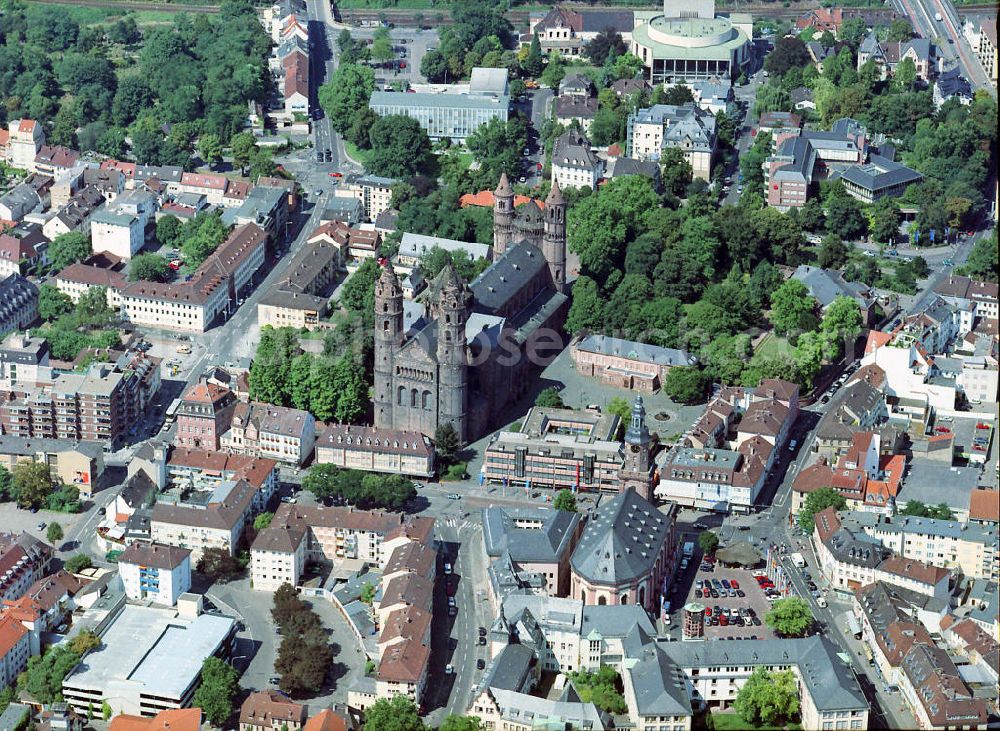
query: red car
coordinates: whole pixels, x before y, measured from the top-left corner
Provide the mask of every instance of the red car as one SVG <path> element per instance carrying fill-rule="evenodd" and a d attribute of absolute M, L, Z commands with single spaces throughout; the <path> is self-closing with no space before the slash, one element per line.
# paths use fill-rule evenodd
<path fill-rule="evenodd" d="M 719 616 L 720 625 L 723 626 L 728 626 L 729 622 L 729 618 L 727 615 L 723 614 Z"/>
<path fill-rule="evenodd" d="M 342 178 L 343 174 L 339 172 L 331 172 L 330 171 L 329 176 L 335 178 Z"/>
<path fill-rule="evenodd" d="M 705 612 L 705 616 L 709 616 L 708 617 L 712 616 L 712 610 L 710 607 L 706 607 Z"/>
<path fill-rule="evenodd" d="M 739 589 L 740 588 L 739 584 L 737 580 L 733 579 L 734 580 L 730 580 L 730 582 L 731 588 L 735 589 Z"/>

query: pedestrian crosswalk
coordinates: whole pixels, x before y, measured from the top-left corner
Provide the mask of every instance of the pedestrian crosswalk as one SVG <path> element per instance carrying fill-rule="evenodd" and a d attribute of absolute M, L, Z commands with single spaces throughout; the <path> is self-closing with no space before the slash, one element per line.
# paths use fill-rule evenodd
<path fill-rule="evenodd" d="M 477 528 L 480 525 L 478 521 L 474 521 L 457 516 L 448 516 L 443 518 L 439 518 L 437 522 L 451 528 L 458 528 L 458 530 Z"/>

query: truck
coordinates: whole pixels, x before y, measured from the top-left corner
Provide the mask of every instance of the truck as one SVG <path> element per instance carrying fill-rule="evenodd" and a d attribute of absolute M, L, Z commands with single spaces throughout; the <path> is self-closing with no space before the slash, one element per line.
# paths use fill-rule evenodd
<path fill-rule="evenodd" d="M 686 542 L 683 546 L 683 556 L 689 559 L 693 556 L 695 544 L 692 542 Z"/>
<path fill-rule="evenodd" d="M 807 564 L 804 558 L 801 553 L 796 552 L 789 555 L 794 565 L 799 568 L 805 568 Z"/>

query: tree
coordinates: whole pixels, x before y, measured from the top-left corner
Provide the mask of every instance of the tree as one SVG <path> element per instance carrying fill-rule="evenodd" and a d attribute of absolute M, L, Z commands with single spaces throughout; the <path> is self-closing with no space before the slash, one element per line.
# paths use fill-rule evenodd
<path fill-rule="evenodd" d="M 664 91 L 662 103 L 670 105 L 682 105 L 696 102 L 691 87 L 683 84 L 677 84 Z"/>
<path fill-rule="evenodd" d="M 230 553 L 226 548 L 205 548 L 196 565 L 197 571 L 213 581 L 230 581 L 243 573 L 243 567 Z"/>
<path fill-rule="evenodd" d="M 695 366 L 677 366 L 669 369 L 663 384 L 664 391 L 673 401 L 685 404 L 692 404 L 704 401 L 710 381 L 706 373 Z"/>
<path fill-rule="evenodd" d="M 365 583 L 362 588 L 358 599 L 365 604 L 372 605 L 375 595 L 376 590 L 374 585 L 370 583 Z"/>
<path fill-rule="evenodd" d="M 87 258 L 91 253 L 91 245 L 90 240 L 85 234 L 75 231 L 71 231 L 57 236 L 49 246 L 48 253 L 52 269 L 58 272 L 72 264 Z"/>
<path fill-rule="evenodd" d="M 370 52 L 373 59 L 384 62 L 392 60 L 395 56 L 395 52 L 393 50 L 392 41 L 387 27 L 382 26 L 375 31 Z"/>
<path fill-rule="evenodd" d="M 371 95 L 374 90 L 374 73 L 372 69 L 354 64 L 341 64 L 328 82 L 319 87 L 318 100 L 336 130 L 342 133 L 346 132 L 354 115 L 361 109 L 367 106 Z"/>
<path fill-rule="evenodd" d="M 402 115 L 387 115 L 378 119 L 369 131 L 369 139 L 371 150 L 366 166 L 373 174 L 396 178 L 410 177 L 426 170 L 430 162 L 431 146 L 429 138 L 416 119 Z"/>
<path fill-rule="evenodd" d="M 223 157 L 223 147 L 218 135 L 208 133 L 201 136 L 198 141 L 198 152 L 202 159 L 210 166 L 214 165 L 221 161 Z"/>
<path fill-rule="evenodd" d="M 158 254 L 148 253 L 143 253 L 135 256 L 130 260 L 128 273 L 130 281 L 139 281 L 162 282 L 169 281 L 171 270 L 166 259 Z"/>
<path fill-rule="evenodd" d="M 553 503 L 554 509 L 569 512 L 577 512 L 577 503 L 575 494 L 571 490 L 563 489 L 557 493 Z"/>
<path fill-rule="evenodd" d="M 901 515 L 929 518 L 933 518 L 941 520 L 953 520 L 954 514 L 950 507 L 945 503 L 941 503 L 936 506 L 930 506 L 919 501 L 915 500 L 909 500 L 905 505 L 902 510 L 899 511 Z"/>
<path fill-rule="evenodd" d="M 47 322 L 52 322 L 73 311 L 74 307 L 72 300 L 69 296 L 57 289 L 54 285 L 46 283 L 39 288 L 38 312 L 40 318 Z"/>
<path fill-rule="evenodd" d="M 829 507 L 839 511 L 846 508 L 846 499 L 838 492 L 831 487 L 821 487 L 807 495 L 802 507 L 797 516 L 797 520 L 801 529 L 810 534 L 814 531 L 814 515 Z"/>
<path fill-rule="evenodd" d="M 897 66 L 893 78 L 896 85 L 903 91 L 908 91 L 912 89 L 916 81 L 917 75 L 916 67 L 912 59 L 908 58 L 904 58 Z"/>
<path fill-rule="evenodd" d="M 526 122 L 521 117 L 514 117 L 506 121 L 495 118 L 477 128 L 466 140 L 466 145 L 480 165 L 481 177 L 485 180 L 493 181 L 499 179 L 501 172 L 513 177 L 518 176 L 522 163 L 522 152 L 528 141 L 528 131 Z"/>
<path fill-rule="evenodd" d="M 597 283 L 591 278 L 585 275 L 581 275 L 572 286 L 572 301 L 565 325 L 567 331 L 574 335 L 586 331 L 602 331 L 604 324 L 604 315 L 606 304 L 601 296 Z"/>
<path fill-rule="evenodd" d="M 175 247 L 181 234 L 182 226 L 181 220 L 172 215 L 165 215 L 156 222 L 156 238 L 164 247 L 171 248 Z"/>
<path fill-rule="evenodd" d="M 529 77 L 537 77 L 544 69 L 544 57 L 541 51 L 540 41 L 537 33 L 533 33 L 527 54 L 521 64 L 523 72 Z"/>
<path fill-rule="evenodd" d="M 478 718 L 467 716 L 458 716 L 453 714 L 446 717 L 438 728 L 438 731 L 484 731 L 484 727 Z"/>
<path fill-rule="evenodd" d="M 103 286 L 92 286 L 80 295 L 77 301 L 75 310 L 77 319 L 80 323 L 95 326 L 106 325 L 114 313 L 107 303 L 107 288 Z"/>
<path fill-rule="evenodd" d="M 441 83 L 447 81 L 448 71 L 448 65 L 447 60 L 440 50 L 435 49 L 426 53 L 421 61 L 420 72 L 430 83 Z"/>
<path fill-rule="evenodd" d="M 107 721 L 110 719 L 113 714 L 113 710 L 107 701 L 102 701 L 101 712 L 102 720 Z"/>
<path fill-rule="evenodd" d="M 754 727 L 765 726 L 784 726 L 798 715 L 800 707 L 797 681 L 792 671 L 769 671 L 763 668 L 757 668 L 739 691 L 733 705 L 734 709 L 746 723 Z"/>
<path fill-rule="evenodd" d="M 878 200 L 870 209 L 870 215 L 869 230 L 872 240 L 881 243 L 894 243 L 899 234 L 899 229 L 902 222 L 902 217 L 898 205 L 894 199 L 889 197 L 885 197 Z"/>
<path fill-rule="evenodd" d="M 772 297 L 770 319 L 777 333 L 783 334 L 802 329 L 809 329 L 804 326 L 817 307 L 817 301 L 810 296 L 807 287 L 797 279 L 788 279 L 775 291 Z"/>
<path fill-rule="evenodd" d="M 92 561 L 86 554 L 78 553 L 69 558 L 64 565 L 65 570 L 71 573 L 78 573 L 92 567 Z"/>
<path fill-rule="evenodd" d="M 435 449 L 438 461 L 445 466 L 449 466 L 457 462 L 459 452 L 461 445 L 458 433 L 450 423 L 444 423 L 436 428 L 434 436 Z"/>
<path fill-rule="evenodd" d="M 976 242 L 965 263 L 956 272 L 982 281 L 996 282 L 998 269 L 1000 269 L 1000 263 L 998 259 L 997 233 L 995 228 L 991 237 L 981 239 Z"/>
<path fill-rule="evenodd" d="M 257 147 L 255 138 L 251 132 L 242 132 L 233 136 L 230 140 L 230 149 L 234 161 L 240 169 L 242 173 L 250 163 L 251 158 Z"/>
<path fill-rule="evenodd" d="M 535 406 L 546 408 L 563 408 L 565 405 L 558 390 L 554 387 L 548 387 L 539 392 L 535 400 Z"/>
<path fill-rule="evenodd" d="M 212 656 L 205 659 L 202 664 L 200 684 L 194 695 L 194 705 L 201 708 L 207 720 L 214 725 L 220 727 L 227 721 L 233 710 L 233 701 L 238 688 L 239 674 L 235 669 L 220 658 Z"/>
<path fill-rule="evenodd" d="M 661 152 L 661 178 L 664 191 L 682 198 L 688 186 L 693 181 L 693 169 L 680 148 L 668 147 Z"/>
<path fill-rule="evenodd" d="M 719 539 L 716 533 L 709 531 L 704 531 L 698 535 L 698 544 L 704 554 L 713 554 L 718 547 L 719 543 Z"/>
<path fill-rule="evenodd" d="M 771 610 L 765 617 L 765 623 L 779 635 L 785 637 L 800 637 L 805 635 L 813 623 L 813 617 L 810 609 L 806 601 L 798 597 L 781 598 L 773 604 Z"/>
<path fill-rule="evenodd" d="M 583 702 L 592 702 L 600 709 L 612 714 L 623 714 L 627 712 L 627 706 L 623 695 L 620 690 L 621 680 L 617 672 L 610 666 L 602 664 L 597 672 L 591 672 L 585 670 L 567 673 L 579 694 L 580 698 Z"/>
<path fill-rule="evenodd" d="M 838 182 L 834 186 L 827 202 L 826 227 L 829 233 L 834 234 L 847 241 L 856 240 L 864 236 L 867 231 L 867 221 L 858 201 L 845 192 L 842 184 Z"/>
<path fill-rule="evenodd" d="M 426 731 L 426 727 L 420 718 L 417 707 L 411 699 L 404 695 L 397 695 L 390 699 L 380 698 L 366 709 L 364 731 Z"/>
<path fill-rule="evenodd" d="M 12 482 L 18 505 L 23 508 L 41 507 L 53 489 L 53 484 L 48 464 L 41 462 L 32 462 L 19 462 L 12 471 Z"/>
<path fill-rule="evenodd" d="M 47 704 L 62 700 L 61 690 L 64 678 L 79 662 L 80 656 L 68 647 L 61 645 L 50 646 L 43 655 L 29 658 L 27 669 L 18 679 L 18 687 L 28 692 L 38 702 Z"/>
<path fill-rule="evenodd" d="M 825 216 L 821 203 L 815 198 L 809 198 L 802 207 L 798 209 L 798 222 L 801 228 L 806 231 L 813 232 L 819 231 L 824 228 Z M 887 198 L 882 200 L 891 200 Z"/>
<path fill-rule="evenodd" d="M 261 531 L 268 528 L 274 516 L 274 512 L 265 512 L 256 516 L 253 523 L 253 527 L 255 531 Z"/>
<path fill-rule="evenodd" d="M 15 499 L 15 495 L 12 474 L 2 465 L 0 465 L 0 502 L 4 502 Z"/>
<path fill-rule="evenodd" d="M 585 53 L 595 66 L 603 66 L 609 57 L 614 58 L 627 53 L 627 47 L 620 33 L 611 28 L 607 28 L 596 35 L 585 47 Z"/>
<path fill-rule="evenodd" d="M 817 265 L 822 268 L 827 269 L 840 269 L 846 264 L 848 256 L 848 250 L 842 239 L 835 235 L 828 235 L 823 238 L 817 258 Z"/>
<path fill-rule="evenodd" d="M 540 84 L 557 91 L 560 84 L 565 75 L 565 63 L 561 55 L 554 52 L 549 55 L 547 64 L 539 79 Z"/>
<path fill-rule="evenodd" d="M 887 36 L 887 41 L 892 42 L 904 42 L 913 39 L 913 30 L 909 21 L 905 18 L 900 17 L 892 20 L 889 26 Z"/>
<path fill-rule="evenodd" d="M 811 60 L 804 42 L 798 36 L 785 36 L 777 40 L 772 50 L 764 60 L 764 69 L 774 76 L 782 76 L 791 69 L 806 66 Z"/>
<path fill-rule="evenodd" d="M 49 543 L 54 545 L 58 542 L 62 540 L 64 536 L 64 532 L 61 524 L 57 522 L 52 522 L 47 529 L 46 536 Z"/>
<path fill-rule="evenodd" d="M 69 643 L 69 648 L 78 655 L 83 656 L 87 652 L 101 646 L 101 641 L 97 634 L 88 629 L 82 631 L 73 638 Z"/>
<path fill-rule="evenodd" d="M 826 341 L 828 357 L 834 357 L 840 353 L 842 346 L 854 340 L 861 331 L 863 322 L 860 307 L 854 299 L 840 294 L 827 308 L 820 325 L 821 332 Z"/>

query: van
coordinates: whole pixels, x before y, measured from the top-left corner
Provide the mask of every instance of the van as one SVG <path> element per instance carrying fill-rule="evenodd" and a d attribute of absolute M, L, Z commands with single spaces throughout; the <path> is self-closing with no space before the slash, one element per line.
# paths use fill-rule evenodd
<path fill-rule="evenodd" d="M 451 563 L 446 562 L 444 565 L 444 571 L 445 575 L 450 575 L 452 572 L 452 567 Z"/>
<path fill-rule="evenodd" d="M 181 344 L 176 347 L 176 352 L 183 354 L 188 354 L 192 353 L 192 349 L 190 345 L 185 344 Z"/>
<path fill-rule="evenodd" d="M 796 449 L 797 445 L 797 440 L 792 440 L 790 441 L 789 446 L 789 451 L 792 452 Z"/>
<path fill-rule="evenodd" d="M 817 598 L 817 603 L 819 607 L 826 608 L 828 605 L 826 600 L 824 597 L 821 597 Z"/>

